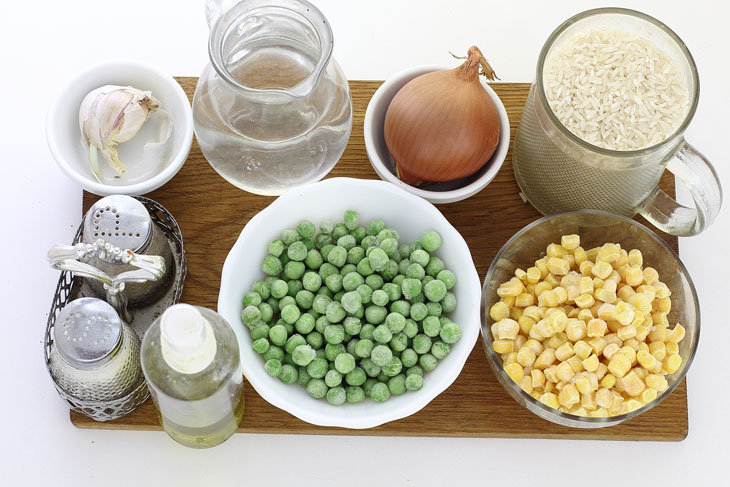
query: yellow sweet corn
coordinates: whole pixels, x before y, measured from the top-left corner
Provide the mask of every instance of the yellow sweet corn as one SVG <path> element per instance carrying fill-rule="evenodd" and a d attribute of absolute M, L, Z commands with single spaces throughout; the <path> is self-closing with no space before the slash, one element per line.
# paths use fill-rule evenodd
<path fill-rule="evenodd" d="M 629 260 L 629 264 L 631 265 L 635 265 L 642 266 L 643 264 L 643 257 L 641 251 L 637 249 L 631 249 L 628 254 Z"/>
<path fill-rule="evenodd" d="M 547 246 L 546 253 L 548 258 L 553 257 L 557 257 L 561 258 L 569 252 L 565 248 L 560 245 L 552 243 Z"/>
<path fill-rule="evenodd" d="M 580 394 L 576 386 L 572 384 L 568 384 L 561 390 L 558 396 L 558 400 L 561 405 L 567 408 L 569 408 L 576 404 L 580 401 Z"/>
<path fill-rule="evenodd" d="M 678 343 L 674 342 L 669 342 L 669 341 L 665 343 L 667 355 L 675 354 L 679 354 L 679 350 Z"/>
<path fill-rule="evenodd" d="M 569 319 L 565 331 L 568 339 L 574 342 L 582 339 L 586 337 L 587 327 L 586 323 L 581 320 L 575 319 Z"/>
<path fill-rule="evenodd" d="M 515 340 L 520 330 L 519 325 L 514 319 L 506 318 L 501 320 L 496 323 L 497 327 L 497 338 L 500 340 Z"/>
<path fill-rule="evenodd" d="M 656 399 L 658 395 L 657 390 L 650 388 L 646 388 L 641 394 L 641 401 L 642 401 L 646 404 L 650 403 Z"/>
<path fill-rule="evenodd" d="M 626 325 L 630 324 L 633 320 L 634 316 L 634 311 L 633 307 L 629 304 L 625 302 L 618 302 L 615 307 L 612 314 L 613 319 L 622 325 Z"/>
<path fill-rule="evenodd" d="M 542 351 L 533 364 L 533 368 L 544 369 L 548 367 L 554 363 L 555 359 L 555 350 L 551 348 L 547 348 Z"/>
<path fill-rule="evenodd" d="M 639 395 L 643 392 L 646 387 L 645 383 L 638 377 L 636 373 L 632 370 L 622 378 L 619 380 L 621 384 L 624 391 L 630 396 L 635 397 Z"/>
<path fill-rule="evenodd" d="M 643 282 L 648 285 L 652 285 L 657 282 L 659 278 L 658 273 L 655 268 L 649 267 L 645 267 L 643 271 L 644 276 Z"/>
<path fill-rule="evenodd" d="M 496 322 L 509 316 L 509 309 L 505 303 L 500 301 L 495 303 L 490 309 L 490 317 Z"/>
<path fill-rule="evenodd" d="M 515 362 L 504 366 L 504 370 L 513 381 L 519 384 L 522 379 L 524 375 L 524 369 L 519 363 Z"/>
<path fill-rule="evenodd" d="M 663 362 L 663 370 L 667 372 L 668 374 L 672 374 L 678 370 L 681 365 L 682 361 L 680 355 L 676 354 L 671 354 L 666 357 Z"/>
<path fill-rule="evenodd" d="M 523 308 L 534 305 L 534 301 L 535 299 L 533 295 L 526 292 L 524 292 L 515 297 L 515 301 L 514 305 L 518 307 Z"/>
<path fill-rule="evenodd" d="M 513 351 L 514 347 L 514 340 L 501 340 L 499 339 L 492 342 L 492 347 L 495 353 L 502 354 L 509 353 Z"/>
<path fill-rule="evenodd" d="M 594 353 L 582 361 L 583 368 L 587 371 L 591 372 L 595 372 L 598 368 L 599 364 L 599 360 L 597 355 Z"/>
<path fill-rule="evenodd" d="M 546 405 L 546 406 L 550 407 L 554 409 L 558 409 L 560 405 L 558 401 L 558 397 L 553 393 L 547 392 L 540 395 L 539 401 Z"/>
<path fill-rule="evenodd" d="M 524 346 L 518 350 L 517 355 L 517 362 L 524 367 L 532 366 L 536 360 L 537 356 L 536 352 L 531 348 Z"/>
<path fill-rule="evenodd" d="M 578 357 L 582 360 L 588 357 L 593 351 L 591 346 L 586 342 L 582 340 L 578 340 L 580 341 L 575 342 L 573 346 L 573 350 Z"/>
<path fill-rule="evenodd" d="M 625 272 L 625 280 L 628 285 L 635 287 L 637 287 L 643 283 L 644 278 L 644 274 L 641 266 L 637 265 L 631 265 Z"/>
<path fill-rule="evenodd" d="M 631 367 L 631 360 L 626 354 L 622 353 L 614 353 L 611 357 L 608 364 L 608 369 L 612 374 L 618 378 L 622 378 L 627 374 Z"/>
<path fill-rule="evenodd" d="M 617 379 L 616 378 L 613 374 L 607 374 L 602 378 L 600 383 L 602 387 L 609 389 L 613 388 L 616 383 Z"/>
<path fill-rule="evenodd" d="M 603 351 L 607 344 L 606 340 L 602 337 L 593 337 L 586 342 L 592 347 L 593 351 L 596 355 L 602 355 Z"/>
<path fill-rule="evenodd" d="M 610 275 L 613 270 L 613 268 L 610 263 L 602 260 L 598 260 L 592 267 L 591 272 L 592 275 L 601 279 L 606 279 Z"/>
<path fill-rule="evenodd" d="M 572 251 L 579 247 L 580 243 L 580 239 L 579 235 L 575 234 L 570 234 L 568 235 L 563 235 L 561 238 L 561 246 L 568 251 Z"/>
<path fill-rule="evenodd" d="M 646 377 L 645 382 L 648 387 L 662 393 L 664 391 L 668 388 L 668 383 L 666 379 L 663 375 L 657 374 L 650 374 Z"/>

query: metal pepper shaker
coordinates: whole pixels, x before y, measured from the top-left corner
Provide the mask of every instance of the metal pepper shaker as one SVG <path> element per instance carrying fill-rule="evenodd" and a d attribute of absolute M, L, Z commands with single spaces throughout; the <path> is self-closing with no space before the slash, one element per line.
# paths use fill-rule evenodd
<path fill-rule="evenodd" d="M 114 401 L 129 394 L 131 400 L 139 401 L 139 397 L 131 394 L 144 380 L 140 363 L 140 341 L 136 334 L 119 317 L 113 307 L 104 301 L 96 298 L 80 298 L 67 304 L 58 314 L 54 328 L 54 337 L 49 359 L 49 372 L 62 396 L 68 395 L 77 402 L 95 402 Z"/>
<path fill-rule="evenodd" d="M 87 244 L 91 244 L 101 239 L 115 247 L 132 250 L 135 254 L 161 256 L 165 262 L 165 273 L 161 279 L 135 283 L 126 283 L 124 291 L 130 305 L 154 302 L 166 291 L 172 281 L 171 276 L 175 276 L 175 264 L 168 241 L 152 219 L 144 205 L 136 199 L 125 195 L 112 195 L 101 199 L 94 204 L 84 217 L 84 226 L 82 241 Z M 89 255 L 85 262 L 113 277 L 133 269 L 131 265 L 123 263 L 111 256 Z M 89 284 L 99 296 L 105 296 L 105 291 L 101 282 L 89 279 Z"/>

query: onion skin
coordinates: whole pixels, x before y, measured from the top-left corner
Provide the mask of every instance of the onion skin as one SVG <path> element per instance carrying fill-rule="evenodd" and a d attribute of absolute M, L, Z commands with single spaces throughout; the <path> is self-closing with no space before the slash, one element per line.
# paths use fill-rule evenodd
<path fill-rule="evenodd" d="M 497 147 L 500 130 L 498 112 L 491 98 L 479 81 L 479 67 L 487 64 L 478 48 L 472 46 L 469 50 L 467 61 L 455 69 L 427 73 L 412 80 L 399 90 L 391 102 L 387 111 L 384 126 L 385 141 L 389 151 L 395 161 L 398 177 L 407 184 L 416 185 L 424 183 L 451 181 L 471 176 L 487 163 Z"/>

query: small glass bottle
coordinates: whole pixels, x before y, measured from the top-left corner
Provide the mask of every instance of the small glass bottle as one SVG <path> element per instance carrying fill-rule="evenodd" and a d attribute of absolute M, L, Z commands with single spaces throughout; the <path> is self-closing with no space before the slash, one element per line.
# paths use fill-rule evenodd
<path fill-rule="evenodd" d="M 236 431 L 244 412 L 243 379 L 237 338 L 229 324 L 219 314 L 205 308 L 183 304 L 177 304 L 169 308 L 152 325 L 143 338 L 141 353 L 141 364 L 163 428 L 173 439 L 186 446 L 196 448 L 207 448 L 222 443 Z"/>

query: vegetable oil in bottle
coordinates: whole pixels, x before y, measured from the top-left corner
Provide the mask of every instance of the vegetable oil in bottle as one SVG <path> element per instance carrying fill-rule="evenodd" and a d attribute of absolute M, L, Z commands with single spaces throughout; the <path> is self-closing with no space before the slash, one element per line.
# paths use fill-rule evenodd
<path fill-rule="evenodd" d="M 141 349 L 141 364 L 163 429 L 175 440 L 186 446 L 194 448 L 207 448 L 222 443 L 236 431 L 244 410 L 243 386 L 238 341 L 230 325 L 219 314 L 205 308 L 180 303 L 169 308 L 156 320 L 145 334 Z"/>

